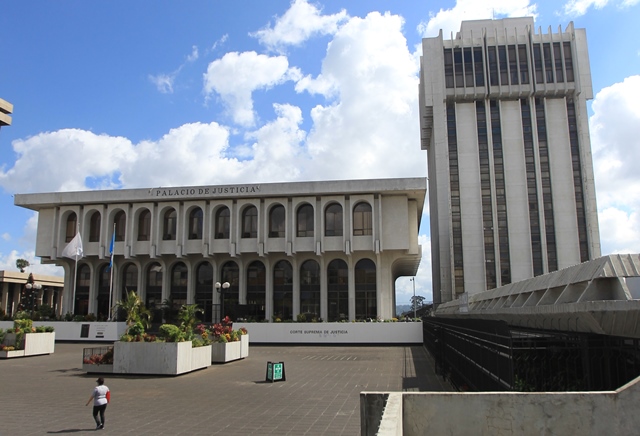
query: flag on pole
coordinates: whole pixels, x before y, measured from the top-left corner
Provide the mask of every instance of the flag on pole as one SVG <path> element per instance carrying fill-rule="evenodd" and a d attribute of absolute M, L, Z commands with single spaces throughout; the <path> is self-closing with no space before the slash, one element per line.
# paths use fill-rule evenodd
<path fill-rule="evenodd" d="M 113 265 L 114 254 L 115 236 L 115 227 L 114 225 L 114 230 L 111 241 L 110 246 L 110 260 L 109 269 L 111 269 Z"/>
<path fill-rule="evenodd" d="M 65 257 L 76 259 L 83 256 L 83 248 L 82 241 L 79 231 L 75 236 L 64 249 L 62 252 L 62 256 Z"/>

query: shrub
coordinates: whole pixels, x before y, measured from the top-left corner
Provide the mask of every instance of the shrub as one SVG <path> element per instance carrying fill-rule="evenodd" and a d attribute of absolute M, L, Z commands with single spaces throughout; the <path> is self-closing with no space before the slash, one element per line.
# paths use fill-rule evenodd
<path fill-rule="evenodd" d="M 174 325 L 170 324 L 162 324 L 159 329 L 159 335 L 163 338 L 168 342 L 180 342 L 184 341 L 184 335 L 180 328 Z"/>

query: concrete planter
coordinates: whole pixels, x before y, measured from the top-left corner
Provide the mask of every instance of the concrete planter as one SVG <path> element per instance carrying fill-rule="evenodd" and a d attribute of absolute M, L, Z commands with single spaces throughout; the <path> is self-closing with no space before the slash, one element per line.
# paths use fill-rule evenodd
<path fill-rule="evenodd" d="M 178 375 L 210 366 L 211 346 L 193 348 L 191 341 L 171 343 L 167 342 L 114 342 L 114 349 L 113 374 L 141 374 L 164 375 Z"/>
<path fill-rule="evenodd" d="M 240 341 L 235 342 L 219 343 L 213 343 L 211 346 L 211 363 L 223 363 L 227 362 L 241 359 L 241 353 L 242 345 Z"/>
<path fill-rule="evenodd" d="M 245 358 L 249 356 L 249 335 L 247 334 L 241 336 L 241 358 Z"/>
<path fill-rule="evenodd" d="M 49 354 L 53 353 L 55 348 L 55 332 L 47 332 L 43 333 L 28 333 L 24 335 L 24 346 L 22 350 L 4 351 L 0 352 L 0 358 L 26 357 L 31 356 Z M 3 344 L 9 346 L 15 346 L 16 342 L 16 333 L 7 333 Z"/>
<path fill-rule="evenodd" d="M 85 364 L 83 363 L 82 367 L 83 371 L 87 372 L 88 373 L 106 373 L 108 374 L 113 373 L 113 365 L 111 364 Z"/>

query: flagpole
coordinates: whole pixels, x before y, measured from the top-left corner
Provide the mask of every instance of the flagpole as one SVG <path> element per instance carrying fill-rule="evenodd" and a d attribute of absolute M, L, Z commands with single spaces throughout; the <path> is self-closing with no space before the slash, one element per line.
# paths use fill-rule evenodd
<path fill-rule="evenodd" d="M 112 236 L 110 248 L 110 278 L 109 301 L 109 321 L 112 317 L 113 297 L 112 298 L 113 291 L 113 272 L 114 268 L 113 261 L 114 255 L 113 253 L 115 249 L 114 245 L 115 239 L 116 223 L 114 223 Z"/>
<path fill-rule="evenodd" d="M 75 315 L 75 299 L 77 283 L 77 272 L 78 252 L 77 243 L 76 241 L 75 256 L 74 281 L 73 289 L 72 304 L 72 314 Z M 79 226 L 79 222 L 77 225 L 77 231 L 76 236 L 80 236 Z"/>
<path fill-rule="evenodd" d="M 75 259 L 74 278 L 74 282 L 72 300 L 72 314 L 75 315 L 75 300 L 77 281 L 77 263 L 78 259 L 77 250 L 76 251 Z"/>

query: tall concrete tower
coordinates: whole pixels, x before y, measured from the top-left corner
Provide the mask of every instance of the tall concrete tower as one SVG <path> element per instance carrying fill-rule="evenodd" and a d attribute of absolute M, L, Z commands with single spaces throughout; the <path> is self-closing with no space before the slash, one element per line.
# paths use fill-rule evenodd
<path fill-rule="evenodd" d="M 510 18 L 501 20 L 464 21 L 458 33 L 446 41 L 442 35 L 423 39 L 420 84 L 421 147 L 427 150 L 434 303 L 455 299 L 464 293 L 472 294 L 568 267 L 601 256 L 586 102 L 593 96 L 585 29 L 574 29 L 572 22 L 564 31 L 535 32 L 533 18 Z"/>

